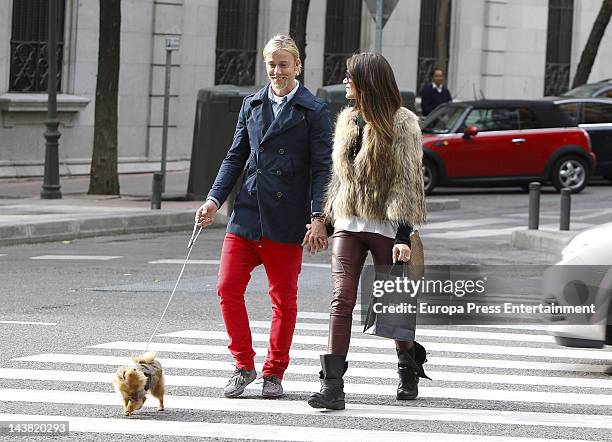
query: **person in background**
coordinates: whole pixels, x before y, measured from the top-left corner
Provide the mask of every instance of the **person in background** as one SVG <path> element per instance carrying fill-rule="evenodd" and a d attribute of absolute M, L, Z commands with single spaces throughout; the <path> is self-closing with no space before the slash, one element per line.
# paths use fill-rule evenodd
<path fill-rule="evenodd" d="M 443 70 L 439 68 L 434 68 L 432 75 L 432 83 L 423 85 L 423 86 L 420 92 L 421 100 L 421 105 L 422 115 L 425 116 L 429 115 L 435 108 L 444 103 L 451 102 L 452 98 L 448 89 L 444 84 L 445 78 Z"/>

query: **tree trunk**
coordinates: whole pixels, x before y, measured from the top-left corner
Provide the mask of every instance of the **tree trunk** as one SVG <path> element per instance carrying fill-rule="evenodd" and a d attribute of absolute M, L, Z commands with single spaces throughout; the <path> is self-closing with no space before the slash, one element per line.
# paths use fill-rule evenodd
<path fill-rule="evenodd" d="M 293 38 L 297 45 L 300 53 L 302 65 L 302 70 L 300 74 L 297 78 L 304 85 L 304 71 L 306 54 L 305 50 L 306 44 L 306 33 L 307 19 L 310 0 L 292 0 L 289 32 L 291 37 Z"/>
<path fill-rule="evenodd" d="M 572 88 L 587 83 L 590 74 L 602 39 L 612 15 L 612 0 L 603 0 L 601 7 L 592 28 L 586 44 L 582 52 L 580 60 L 573 81 Z"/>
<path fill-rule="evenodd" d="M 118 117 L 118 92 L 120 61 L 121 2 L 121 0 L 100 0 L 99 39 L 97 78 L 95 108 L 94 139 L 93 152 L 91 165 L 89 194 L 119 195 L 119 185 L 117 159 L 118 155 L 118 139 L 117 135 Z"/>
<path fill-rule="evenodd" d="M 448 55 L 448 33 L 449 29 L 447 25 L 449 19 L 450 9 L 450 0 L 438 0 L 438 11 L 435 38 L 437 61 L 436 67 L 440 68 L 446 75 L 446 66 Z"/>

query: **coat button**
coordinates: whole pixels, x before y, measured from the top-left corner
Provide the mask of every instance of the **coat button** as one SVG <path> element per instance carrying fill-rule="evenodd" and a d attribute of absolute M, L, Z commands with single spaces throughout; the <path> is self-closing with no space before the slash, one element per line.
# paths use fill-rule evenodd
<path fill-rule="evenodd" d="M 280 198 L 283 196 L 282 192 L 277 192 L 276 195 L 279 199 Z"/>
<path fill-rule="evenodd" d="M 260 153 L 263 153 L 264 152 L 264 148 L 262 147 L 260 147 L 259 150 Z"/>
<path fill-rule="evenodd" d="M 262 172 L 262 169 L 257 169 L 256 173 L 259 174 L 263 173 Z"/>
<path fill-rule="evenodd" d="M 277 170 L 276 173 L 278 175 L 282 175 L 282 171 L 281 170 Z"/>
<path fill-rule="evenodd" d="M 282 155 L 283 154 L 285 153 L 285 149 L 284 148 L 280 148 L 278 151 L 278 153 Z"/>

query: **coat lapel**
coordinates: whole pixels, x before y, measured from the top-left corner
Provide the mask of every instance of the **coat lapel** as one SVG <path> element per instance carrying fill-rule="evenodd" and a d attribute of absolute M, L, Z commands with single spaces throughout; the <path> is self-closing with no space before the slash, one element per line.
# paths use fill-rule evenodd
<path fill-rule="evenodd" d="M 249 120 L 251 127 L 249 133 L 257 137 L 257 144 L 259 144 L 268 130 L 273 120 L 273 115 L 270 102 L 267 96 L 267 86 L 255 94 L 251 102 L 252 111 Z"/>
<path fill-rule="evenodd" d="M 292 100 L 286 104 L 267 130 L 261 142 L 264 142 L 292 128 L 304 120 L 305 116 L 303 108 L 314 110 L 316 105 L 312 101 L 307 90 L 300 84 L 298 90 Z"/>

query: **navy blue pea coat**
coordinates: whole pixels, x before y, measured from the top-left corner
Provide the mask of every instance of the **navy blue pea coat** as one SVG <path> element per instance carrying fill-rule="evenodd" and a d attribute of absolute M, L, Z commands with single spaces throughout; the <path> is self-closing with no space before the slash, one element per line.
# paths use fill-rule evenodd
<path fill-rule="evenodd" d="M 321 212 L 323 195 L 331 174 L 332 131 L 328 106 L 300 84 L 292 100 L 287 103 L 275 120 L 268 95 L 268 85 L 243 100 L 232 144 L 222 164 L 208 196 L 223 204 L 243 170 L 244 176 L 226 232 L 257 241 L 263 236 L 273 241 L 300 244 L 306 232 L 305 224 L 309 223 L 311 212 Z"/>

